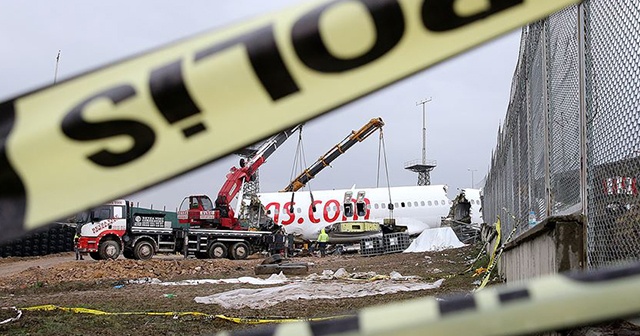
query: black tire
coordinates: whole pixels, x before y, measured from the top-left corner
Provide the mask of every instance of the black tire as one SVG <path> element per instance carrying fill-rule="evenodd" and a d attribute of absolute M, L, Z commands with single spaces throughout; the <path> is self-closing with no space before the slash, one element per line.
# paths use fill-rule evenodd
<path fill-rule="evenodd" d="M 254 271 L 255 275 L 270 274 L 275 274 L 279 273 L 279 264 L 259 264 L 254 267 Z"/>
<path fill-rule="evenodd" d="M 135 258 L 132 250 L 130 249 L 125 248 L 122 252 L 123 256 L 127 259 L 133 259 Z"/>
<path fill-rule="evenodd" d="M 305 264 L 301 263 L 284 263 L 278 265 L 278 273 L 282 272 L 283 274 L 288 275 L 303 275 L 308 273 L 308 266 L 305 262 Z"/>
<path fill-rule="evenodd" d="M 274 254 L 264 259 L 262 263 L 263 265 L 270 264 L 278 264 L 282 262 L 283 262 L 283 257 L 279 254 Z"/>
<path fill-rule="evenodd" d="M 138 241 L 135 246 L 133 252 L 135 259 L 142 260 L 148 260 L 152 258 L 155 252 L 154 246 L 150 242 L 146 240 L 141 240 L 143 241 Z"/>
<path fill-rule="evenodd" d="M 97 252 L 89 252 L 90 257 L 95 260 L 102 260 L 102 258 L 101 258 L 99 253 Z"/>
<path fill-rule="evenodd" d="M 218 242 L 216 242 L 211 245 L 208 251 L 208 254 L 209 258 L 213 259 L 226 258 L 228 255 L 228 250 L 227 246 L 222 243 Z"/>
<path fill-rule="evenodd" d="M 98 251 L 100 258 L 105 260 L 110 259 L 117 259 L 120 254 L 120 246 L 116 241 L 110 240 L 105 240 L 107 241 L 102 241 L 99 245 Z"/>
<path fill-rule="evenodd" d="M 237 260 L 241 260 L 246 259 L 251 253 L 251 251 L 250 246 L 243 242 L 238 242 L 233 245 L 231 249 L 231 255 L 232 259 Z"/>
<path fill-rule="evenodd" d="M 254 272 L 256 275 L 269 274 L 278 274 L 281 272 L 286 275 L 303 275 L 308 273 L 308 265 L 300 263 L 284 263 L 282 264 L 259 264 L 254 267 Z"/>

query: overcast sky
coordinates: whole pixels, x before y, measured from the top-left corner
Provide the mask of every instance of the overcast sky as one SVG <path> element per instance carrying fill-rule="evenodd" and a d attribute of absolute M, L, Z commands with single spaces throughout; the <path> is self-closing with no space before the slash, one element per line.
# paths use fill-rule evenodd
<path fill-rule="evenodd" d="M 303 127 L 303 142 L 306 163 L 310 164 L 353 130 L 358 129 L 372 118 L 382 117 L 385 122 L 384 135 L 390 185 L 395 186 L 416 185 L 417 175 L 404 169 L 405 162 L 420 159 L 422 151 L 422 107 L 415 104 L 427 98 L 433 99 L 427 105 L 427 157 L 439 164 L 430 176 L 432 184 L 449 184 L 449 197 L 454 197 L 458 188 L 470 187 L 472 177 L 477 185 L 487 173 L 491 152 L 495 146 L 498 126 L 505 116 L 509 98 L 511 82 L 517 60 L 520 34 L 517 30 L 482 46 L 309 122 Z M 56 66 L 56 54 L 61 50 L 57 73 L 59 80 L 194 34 L 220 27 L 295 4 L 301 0 L 165 1 L 152 0 L 124 1 L 48 1 L 1 0 L 0 5 L 0 101 L 53 82 Z M 175 208 L 186 194 L 204 193 L 215 197 L 230 167 L 238 162 L 238 157 L 228 157 L 168 182 L 129 197 L 145 206 Z M 376 186 L 379 141 L 377 134 L 356 145 L 317 176 L 311 183 L 312 190 Z M 261 192 L 277 191 L 285 187 L 291 179 L 298 139 L 296 135 L 278 150 L 260 170 Z M 243 125 L 233 125 L 241 133 Z M 380 180 L 386 186 L 386 179 L 383 175 Z"/>

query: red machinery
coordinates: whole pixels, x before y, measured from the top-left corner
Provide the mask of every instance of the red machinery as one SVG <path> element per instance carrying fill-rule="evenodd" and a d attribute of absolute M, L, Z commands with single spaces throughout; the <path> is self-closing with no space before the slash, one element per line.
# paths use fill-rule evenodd
<path fill-rule="evenodd" d="M 254 174 L 258 169 L 276 149 L 302 126 L 298 125 L 290 129 L 279 133 L 273 136 L 263 143 L 249 160 L 240 159 L 240 168 L 232 167 L 230 171 L 226 176 L 226 180 L 219 191 L 214 205 L 210 198 L 206 195 L 191 195 L 187 197 L 182 201 L 178 214 L 179 223 L 188 224 L 192 227 L 225 229 L 238 230 L 246 230 L 246 228 L 242 227 L 229 203 L 237 196 L 240 191 L 244 182 L 252 180 L 255 176 Z"/>

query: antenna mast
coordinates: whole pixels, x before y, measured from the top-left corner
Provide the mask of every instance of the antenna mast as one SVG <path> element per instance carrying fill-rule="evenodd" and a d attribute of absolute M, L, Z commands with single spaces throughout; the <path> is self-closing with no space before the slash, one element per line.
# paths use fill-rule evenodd
<path fill-rule="evenodd" d="M 53 83 L 55 84 L 57 80 L 58 67 L 59 63 L 60 56 L 61 50 L 59 50 L 56 59 L 56 64 L 55 68 L 54 79 Z"/>
<path fill-rule="evenodd" d="M 422 105 L 423 119 L 423 138 L 422 157 L 422 164 L 425 165 L 426 163 L 426 113 L 425 106 L 426 108 L 426 103 L 431 102 L 432 98 L 427 98 L 429 99 L 426 99 L 416 103 L 416 106 L 421 105 Z"/>
<path fill-rule="evenodd" d="M 427 160 L 426 147 L 426 103 L 430 102 L 433 99 L 429 98 L 416 103 L 416 106 L 422 105 L 423 119 L 423 131 L 422 160 L 420 161 L 416 160 L 407 162 L 405 164 L 405 169 L 418 173 L 418 181 L 417 185 L 431 185 L 430 176 L 430 172 L 437 166 L 437 162 L 433 160 Z"/>

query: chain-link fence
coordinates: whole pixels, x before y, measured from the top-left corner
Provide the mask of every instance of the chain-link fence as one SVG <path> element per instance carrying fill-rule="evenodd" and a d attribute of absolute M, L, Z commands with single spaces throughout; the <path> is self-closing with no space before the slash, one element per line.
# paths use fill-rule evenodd
<path fill-rule="evenodd" d="M 523 28 L 519 59 L 512 83 L 511 99 L 504 123 L 499 131 L 497 146 L 492 156 L 491 165 L 484 187 L 483 210 L 485 219 L 489 222 L 501 217 L 505 236 L 514 229 L 519 235 L 530 228 L 530 222 L 538 222 L 550 216 L 578 213 L 585 214 L 587 219 L 587 257 L 590 268 L 640 258 L 640 204 L 637 181 L 640 176 L 640 19 L 640 0 L 609 1 L 605 0 L 585 0 L 582 5 L 571 7 L 548 18 Z M 581 164 L 584 157 L 587 165 Z"/>

